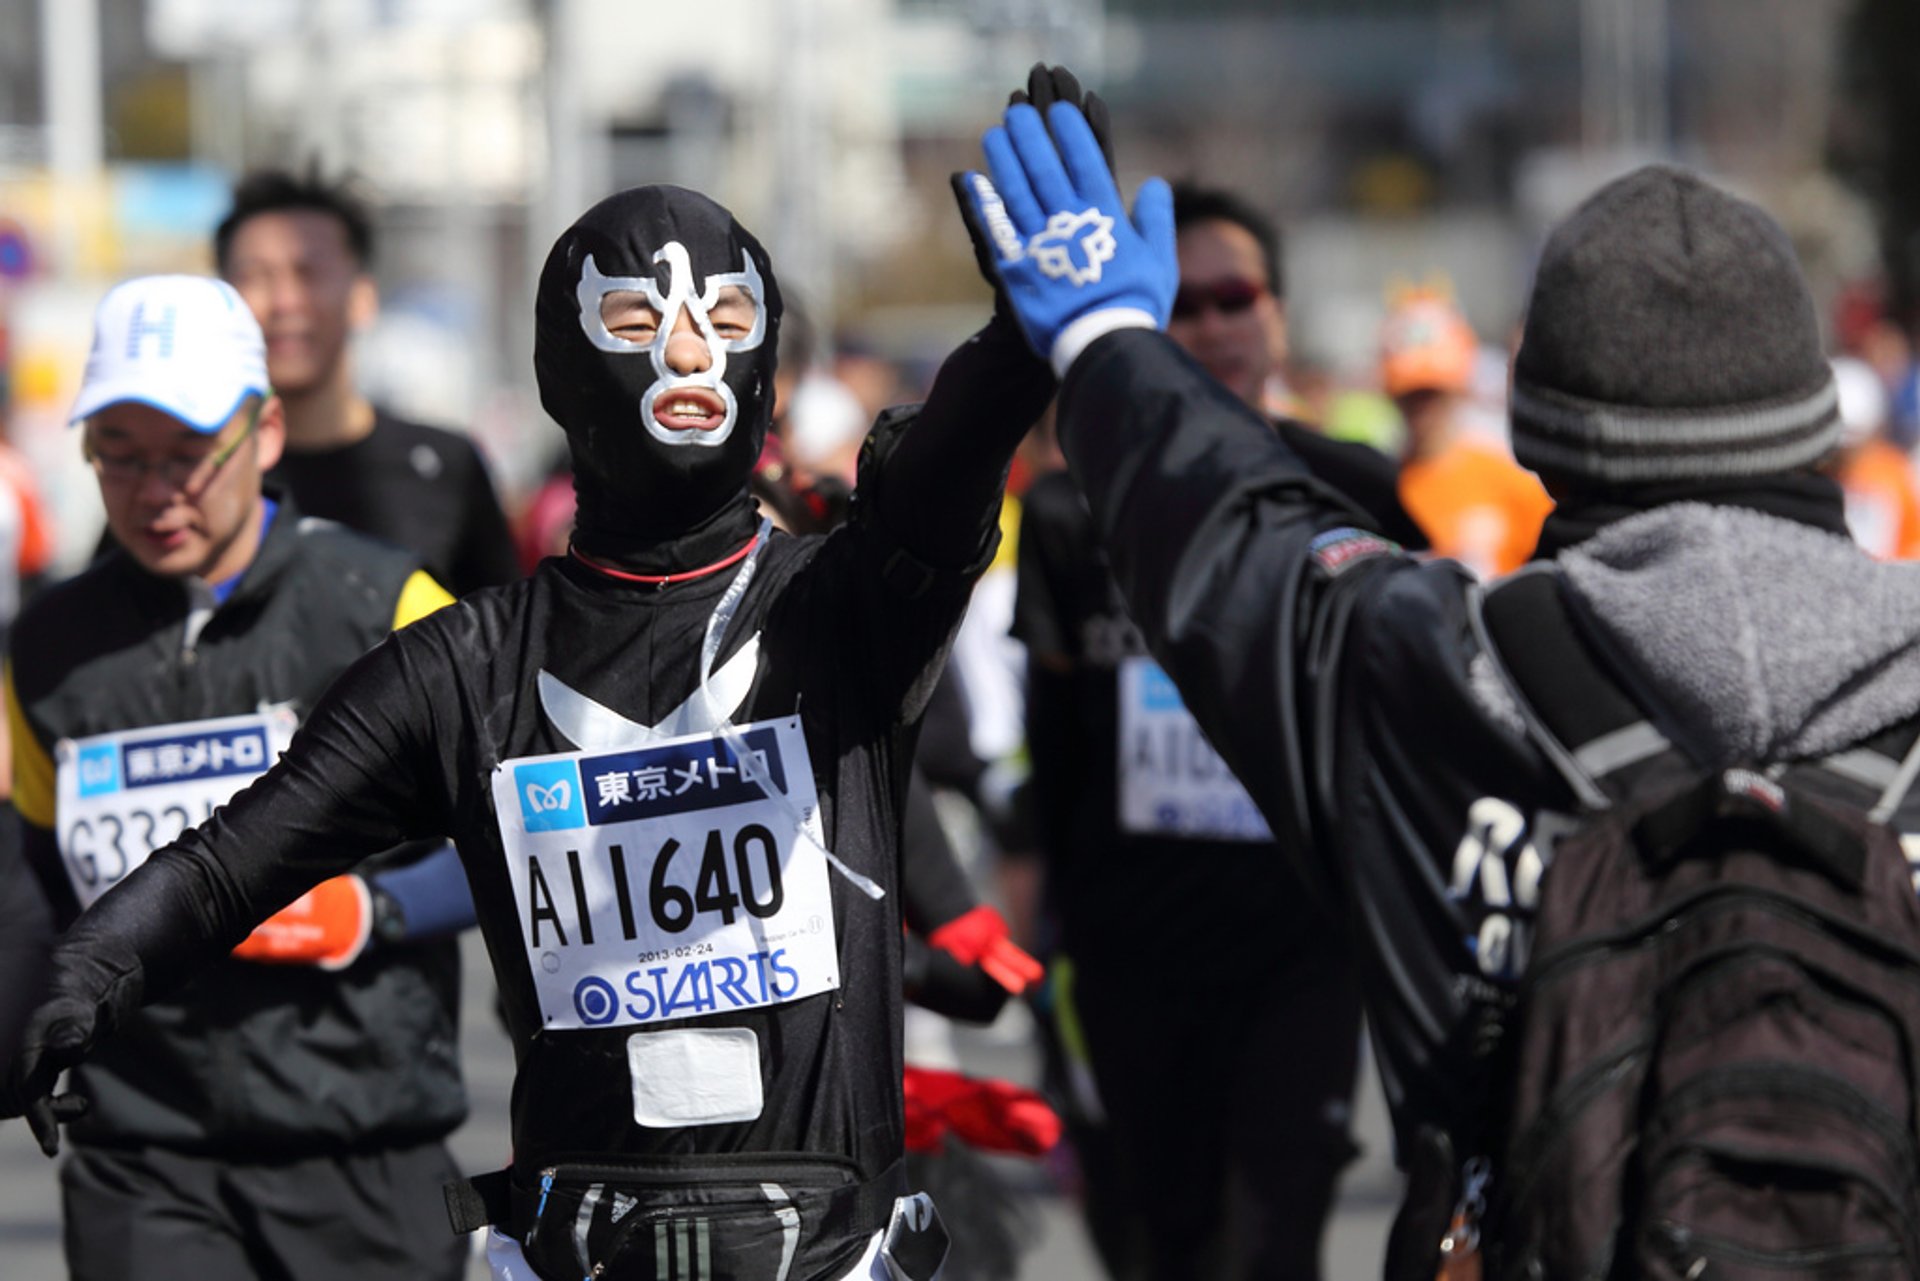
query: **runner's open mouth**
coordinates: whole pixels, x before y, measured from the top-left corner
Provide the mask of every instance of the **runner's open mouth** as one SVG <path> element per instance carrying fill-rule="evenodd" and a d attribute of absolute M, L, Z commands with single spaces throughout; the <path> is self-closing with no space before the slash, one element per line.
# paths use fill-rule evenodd
<path fill-rule="evenodd" d="M 669 429 L 711 431 L 717 429 L 725 421 L 726 409 L 724 401 L 714 393 L 702 388 L 677 388 L 660 393 L 654 402 L 653 415 L 657 422 Z"/>

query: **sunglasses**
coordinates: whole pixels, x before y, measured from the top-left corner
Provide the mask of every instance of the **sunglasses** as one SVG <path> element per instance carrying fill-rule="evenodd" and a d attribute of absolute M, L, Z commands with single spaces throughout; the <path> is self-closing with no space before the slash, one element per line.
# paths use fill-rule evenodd
<path fill-rule="evenodd" d="M 1176 319 L 1191 319 L 1211 308 L 1227 316 L 1237 315 L 1249 309 L 1266 294 L 1263 284 L 1242 278 L 1230 277 L 1207 285 L 1181 286 L 1175 294 L 1172 306 L 1172 316 Z"/>

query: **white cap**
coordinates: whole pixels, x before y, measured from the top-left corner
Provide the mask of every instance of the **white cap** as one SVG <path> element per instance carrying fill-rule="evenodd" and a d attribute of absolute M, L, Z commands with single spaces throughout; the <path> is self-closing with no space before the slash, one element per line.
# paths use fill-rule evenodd
<path fill-rule="evenodd" d="M 1860 445 L 1883 429 L 1888 416 L 1888 398 L 1884 385 L 1872 367 L 1858 358 L 1842 356 L 1830 360 L 1838 395 L 1839 410 L 1842 426 L 1842 444 L 1849 448 Z"/>
<path fill-rule="evenodd" d="M 864 408 L 850 389 L 831 375 L 810 372 L 802 377 L 793 390 L 785 428 L 785 440 L 791 459 L 804 466 L 819 466 L 838 450 L 864 437 L 870 425 Z"/>
<path fill-rule="evenodd" d="M 135 402 L 151 406 L 206 434 L 220 430 L 248 396 L 268 394 L 264 336 L 246 303 L 228 283 L 207 277 L 168 275 L 132 279 L 113 288 L 99 304 L 83 383 L 69 419 L 76 423 L 115 403 Z"/>

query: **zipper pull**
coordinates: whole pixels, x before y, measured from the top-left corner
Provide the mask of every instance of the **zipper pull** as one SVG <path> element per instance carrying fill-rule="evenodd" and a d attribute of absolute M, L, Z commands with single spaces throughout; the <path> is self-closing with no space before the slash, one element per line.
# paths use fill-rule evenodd
<path fill-rule="evenodd" d="M 1485 1211 L 1485 1189 L 1490 1177 L 1490 1164 L 1486 1157 L 1474 1157 L 1462 1169 L 1463 1188 L 1448 1230 L 1439 1247 L 1440 1258 L 1434 1281 L 1482 1281 L 1483 1263 L 1478 1247 L 1480 1243 L 1480 1223 Z"/>
<path fill-rule="evenodd" d="M 557 1174 L 557 1167 L 547 1167 L 541 1171 L 540 1197 L 534 1217 L 538 1221 L 543 1215 L 546 1204 Z"/>
<path fill-rule="evenodd" d="M 533 1219 L 527 1230 L 527 1243 L 530 1244 L 537 1233 L 543 1219 L 545 1208 L 557 1174 L 557 1167 L 546 1167 L 541 1171 L 540 1196 Z"/>

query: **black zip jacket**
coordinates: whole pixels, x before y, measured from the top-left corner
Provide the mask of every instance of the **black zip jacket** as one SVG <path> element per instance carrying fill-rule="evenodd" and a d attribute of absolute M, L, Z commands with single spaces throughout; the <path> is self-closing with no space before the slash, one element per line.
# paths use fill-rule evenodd
<path fill-rule="evenodd" d="M 90 1114 L 71 1128 L 76 1142 L 105 1146 L 151 1146 L 236 1159 L 278 1159 L 417 1143 L 442 1137 L 465 1119 L 466 1099 L 457 1063 L 458 954 L 452 941 L 372 948 L 343 972 L 225 960 L 125 1023 L 116 1039 L 76 1073 L 77 1088 L 93 1100 Z M 70 921 L 78 907 L 55 841 L 54 757 L 59 740 L 254 712 L 267 704 L 286 704 L 303 716 L 339 674 L 392 630 L 447 599 L 410 556 L 328 522 L 306 519 L 283 497 L 252 565 L 189 641 L 190 597 L 183 581 L 154 577 L 116 548 L 77 577 L 44 592 L 22 615 L 13 633 L 9 689 L 25 850 L 60 922 Z M 374 849 L 345 858 L 343 871 Z"/>
<path fill-rule="evenodd" d="M 1489 1114 L 1488 1013 L 1498 1011 L 1524 968 L 1538 878 L 1550 866 L 1554 837 L 1580 808 L 1575 780 L 1528 731 L 1502 674 L 1526 663 L 1526 648 L 1488 643 L 1480 588 L 1452 561 L 1420 563 L 1356 524 L 1355 512 L 1312 477 L 1300 458 L 1161 334 L 1127 329 L 1096 340 L 1070 369 L 1061 392 L 1062 441 L 1132 615 L 1210 738 L 1262 808 L 1303 887 L 1333 904 L 1350 934 L 1402 1158 L 1421 1126 L 1449 1131 L 1460 1154 L 1478 1151 Z M 1896 762 L 1912 739 L 1913 706 L 1896 701 L 1861 720 L 1882 727 L 1855 740 Z M 1826 645 L 1833 687 L 1843 695 L 1873 673 L 1837 643 Z M 1573 611 L 1578 640 L 1615 668 L 1617 657 L 1583 612 Z M 1893 566 L 1876 585 L 1892 600 L 1914 589 Z M 1817 583 L 1803 591 L 1801 617 L 1824 617 Z M 1728 587 L 1734 593 L 1765 590 L 1759 565 Z M 1920 811 L 1911 792 L 1895 823 L 1911 832 Z M 1704 637 L 1725 622 L 1713 614 L 1684 622 Z M 1682 652 L 1676 670 L 1698 666 Z"/>

